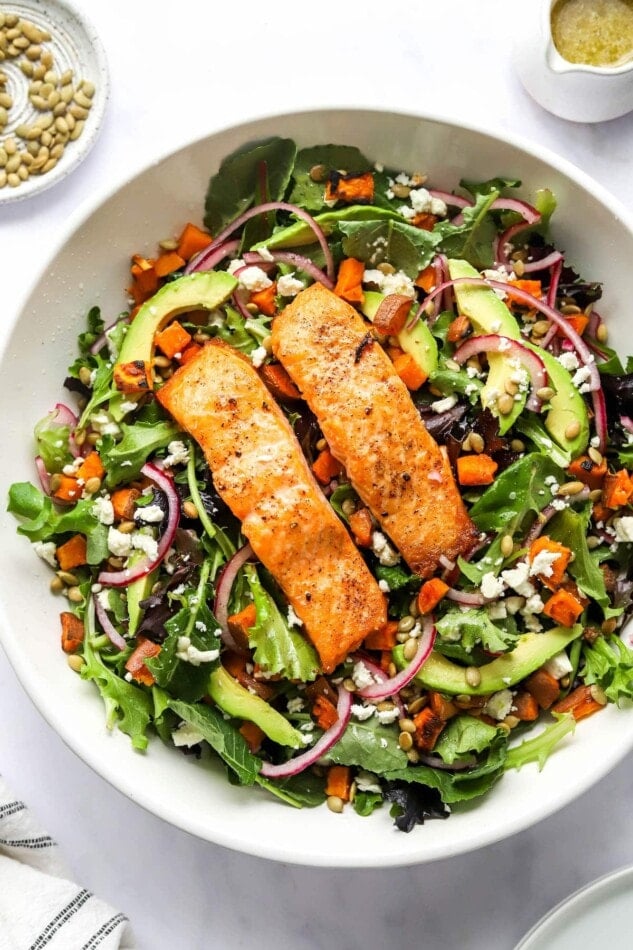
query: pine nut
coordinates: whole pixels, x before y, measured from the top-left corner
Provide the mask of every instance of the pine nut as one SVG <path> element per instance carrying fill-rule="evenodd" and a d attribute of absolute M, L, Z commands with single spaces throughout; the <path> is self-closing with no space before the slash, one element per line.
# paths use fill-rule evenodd
<path fill-rule="evenodd" d="M 598 342 L 605 343 L 607 342 L 609 335 L 607 326 L 603 323 L 600 323 L 596 331 L 596 338 Z"/>
<path fill-rule="evenodd" d="M 87 479 L 84 486 L 85 492 L 89 494 L 94 494 L 100 490 L 101 486 L 101 480 L 98 476 L 94 476 Z"/>
<path fill-rule="evenodd" d="M 195 504 L 191 501 L 185 501 L 182 506 L 183 513 L 187 518 L 192 519 L 197 519 L 199 516 L 198 510 Z"/>
<path fill-rule="evenodd" d="M 83 93 L 88 99 L 93 99 L 95 92 L 95 85 L 90 81 L 83 80 L 81 84 L 80 88 Z"/>
<path fill-rule="evenodd" d="M 404 615 L 406 616 L 402 617 L 398 624 L 398 631 L 400 632 L 407 633 L 412 630 L 415 624 L 415 618 L 409 615 Z"/>
<path fill-rule="evenodd" d="M 328 796 L 326 801 L 328 809 L 334 813 L 342 813 L 344 809 L 344 802 L 340 797 L 336 796 Z"/>
<path fill-rule="evenodd" d="M 549 401 L 554 397 L 556 393 L 554 389 L 548 386 L 538 389 L 536 393 L 537 397 L 543 401 Z"/>
<path fill-rule="evenodd" d="M 77 654 L 70 654 L 67 658 L 67 662 L 69 667 L 75 672 L 79 673 L 85 664 L 85 660 L 81 655 Z"/>
<path fill-rule="evenodd" d="M 577 494 L 585 488 L 584 484 L 580 481 L 571 481 L 560 485 L 556 493 L 559 496 L 568 496 Z"/>
<path fill-rule="evenodd" d="M 0 170 L 0 188 L 4 188 L 6 186 L 8 177 L 6 172 L 3 167 Z"/>
<path fill-rule="evenodd" d="M 478 454 L 482 453 L 485 447 L 485 443 L 483 438 L 480 434 L 476 432 L 472 432 L 469 439 L 470 445 L 470 449 L 474 452 Z"/>
<path fill-rule="evenodd" d="M 588 454 L 590 458 L 596 465 L 600 465 L 603 461 L 603 457 L 601 453 L 594 446 L 590 446 L 588 450 Z"/>
<path fill-rule="evenodd" d="M 497 406 L 498 410 L 501 415 L 509 415 L 514 408 L 515 404 L 514 399 L 508 393 L 504 393 L 497 399 Z"/>
<path fill-rule="evenodd" d="M 410 751 L 413 747 L 413 739 L 411 734 L 407 732 L 400 732 L 398 740 L 399 747 L 406 752 Z"/>
<path fill-rule="evenodd" d="M 566 427 L 565 432 L 565 437 L 570 441 L 574 439 L 579 435 L 581 428 L 580 422 L 577 420 L 575 420 Z"/>
<path fill-rule="evenodd" d="M 522 440 L 518 439 L 513 439 L 510 444 L 511 451 L 519 453 L 525 451 L 525 444 Z"/>
<path fill-rule="evenodd" d="M 413 637 L 408 637 L 404 643 L 403 651 L 403 655 L 404 659 L 410 662 L 416 654 L 418 649 L 419 643 L 417 639 Z"/>
<path fill-rule="evenodd" d="M 500 544 L 500 549 L 503 556 L 507 558 L 513 553 L 514 547 L 513 539 L 511 535 L 507 534 L 502 537 Z"/>
<path fill-rule="evenodd" d="M 468 667 L 465 672 L 464 676 L 467 684 L 473 688 L 477 688 L 481 682 L 481 675 L 480 670 L 476 667 Z"/>
<path fill-rule="evenodd" d="M 58 577 L 56 576 L 52 578 L 49 587 L 50 591 L 54 594 L 60 594 L 64 589 L 64 582 Z"/>
<path fill-rule="evenodd" d="M 25 164 L 21 164 L 17 171 L 18 176 L 20 180 L 25 181 L 29 178 L 29 169 Z"/>
<path fill-rule="evenodd" d="M 78 586 L 67 588 L 66 595 L 69 601 L 73 603 L 80 603 L 84 600 L 82 592 Z"/>
<path fill-rule="evenodd" d="M 415 734 L 416 730 L 415 724 L 412 720 L 407 718 L 400 719 L 399 725 L 400 731 L 406 733 Z"/>

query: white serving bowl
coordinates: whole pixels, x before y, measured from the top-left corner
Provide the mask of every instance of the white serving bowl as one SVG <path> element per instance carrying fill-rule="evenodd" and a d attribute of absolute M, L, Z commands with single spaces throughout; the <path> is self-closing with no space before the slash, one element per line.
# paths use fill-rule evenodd
<path fill-rule="evenodd" d="M 31 433 L 34 424 L 63 394 L 62 383 L 88 308 L 98 303 L 107 322 L 124 309 L 131 253 L 153 253 L 157 241 L 178 232 L 185 220 L 201 221 L 206 184 L 224 156 L 244 142 L 276 134 L 293 137 L 301 146 L 329 142 L 355 144 L 374 160 L 396 168 L 427 172 L 435 186 L 451 190 L 462 176 L 482 180 L 498 175 L 521 178 L 527 199 L 540 187 L 551 187 L 559 200 L 552 230 L 557 244 L 587 278 L 605 282 L 601 310 L 621 351 L 633 349 L 633 335 L 627 321 L 630 298 L 630 263 L 633 258 L 633 224 L 614 199 L 581 171 L 539 147 L 434 118 L 358 109 L 307 111 L 259 119 L 205 137 L 168 156 L 102 197 L 71 222 L 6 338 L 1 364 L 4 397 L 0 433 L 5 459 L 2 469 L 3 496 L 13 480 L 36 480 Z M 125 734 L 105 730 L 103 704 L 95 687 L 70 671 L 59 645 L 59 613 L 64 604 L 49 593 L 50 570 L 34 554 L 28 541 L 17 535 L 13 517 L 1 511 L 2 541 L 0 580 L 1 640 L 21 682 L 46 720 L 84 761 L 124 794 L 163 819 L 199 837 L 254 855 L 307 865 L 365 867 L 414 864 L 469 851 L 518 832 L 564 806 L 607 773 L 633 747 L 633 711 L 609 708 L 579 725 L 539 772 L 534 764 L 506 775 L 487 797 L 455 812 L 448 821 L 432 821 L 406 835 L 395 830 L 386 806 L 369 818 L 360 818 L 350 809 L 338 816 L 326 808 L 295 810 L 258 791 L 229 786 L 221 768 L 195 762 L 154 739 L 145 755 L 134 752 Z"/>

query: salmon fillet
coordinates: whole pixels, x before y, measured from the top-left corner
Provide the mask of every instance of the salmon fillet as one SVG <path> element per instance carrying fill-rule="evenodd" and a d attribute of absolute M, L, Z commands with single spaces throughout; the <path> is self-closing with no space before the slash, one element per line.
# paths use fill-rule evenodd
<path fill-rule="evenodd" d="M 442 554 L 451 561 L 471 547 L 478 534 L 466 511 L 447 458 L 426 429 L 408 391 L 396 373 L 389 357 L 369 333 L 369 326 L 354 308 L 317 282 L 296 296 L 273 321 L 272 342 L 274 353 L 286 369 L 317 418 L 333 455 L 345 468 L 353 486 L 414 573 L 426 578 L 435 572 Z"/>
<path fill-rule="evenodd" d="M 379 630 L 386 622 L 385 599 L 354 543 L 319 488 L 287 419 L 249 361 L 231 347 L 218 341 L 209 343 L 174 374 L 156 394 L 160 403 L 200 445 L 213 475 L 216 490 L 242 524 L 242 530 L 259 559 L 275 577 L 317 651 L 325 672 L 331 672 L 369 633 Z"/>

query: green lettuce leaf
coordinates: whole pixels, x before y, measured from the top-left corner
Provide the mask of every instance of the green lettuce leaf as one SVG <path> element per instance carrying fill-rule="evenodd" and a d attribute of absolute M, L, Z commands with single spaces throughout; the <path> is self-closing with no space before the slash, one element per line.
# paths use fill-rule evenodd
<path fill-rule="evenodd" d="M 602 687 L 608 700 L 618 704 L 624 699 L 633 699 L 633 651 L 617 636 L 605 637 L 601 636 L 591 646 L 587 643 L 583 644 L 583 655 L 584 665 L 580 672 L 581 676 L 586 684 L 596 683 Z"/>
<path fill-rule="evenodd" d="M 580 589 L 585 595 L 599 604 L 606 619 L 622 613 L 622 608 L 613 608 L 605 586 L 604 576 L 587 543 L 591 513 L 591 504 L 580 510 L 565 509 L 557 514 L 546 528 L 548 536 L 569 548 L 575 556 L 568 566 L 567 571 L 576 581 Z"/>
<path fill-rule="evenodd" d="M 342 736 L 336 744 L 327 754 L 327 762 L 344 765 L 355 765 L 378 776 L 396 769 L 405 769 L 408 761 L 406 754 L 398 745 L 397 734 L 393 727 L 381 724 L 375 715 L 366 721 L 351 720 Z"/>
<path fill-rule="evenodd" d="M 326 799 L 325 790 L 325 778 L 317 775 L 311 770 L 307 770 L 283 780 L 269 780 L 259 774 L 256 779 L 258 784 L 283 801 L 295 807 L 315 807 L 323 803 Z"/>
<path fill-rule="evenodd" d="M 558 484 L 562 484 L 566 477 L 564 472 L 552 461 L 539 453 L 530 453 L 515 462 L 501 473 L 470 510 L 470 514 L 480 531 L 505 531 L 512 534 L 522 523 L 528 512 L 538 513 L 551 502 L 553 497 L 551 487 L 544 482 L 546 478 L 553 477 Z"/>
<path fill-rule="evenodd" d="M 556 721 L 547 726 L 540 734 L 530 739 L 525 740 L 520 744 L 509 749 L 505 763 L 505 770 L 513 768 L 518 770 L 524 765 L 535 761 L 541 770 L 557 744 L 568 734 L 574 732 L 576 724 L 574 717 L 570 713 L 560 714 L 553 713 Z"/>
<path fill-rule="evenodd" d="M 153 710 L 151 695 L 140 687 L 128 682 L 107 666 L 103 661 L 99 653 L 91 648 L 90 637 L 86 637 L 84 644 L 84 665 L 81 670 L 82 679 L 92 680 L 96 683 L 105 705 L 107 728 L 112 729 L 115 725 L 130 737 L 133 747 L 139 750 L 145 750 L 148 744 L 147 729 L 152 720 Z"/>
<path fill-rule="evenodd" d="M 138 421 L 129 424 L 121 423 L 122 438 L 117 442 L 110 436 L 102 437 L 100 449 L 101 458 L 107 471 L 106 483 L 111 489 L 123 481 L 128 482 L 139 475 L 141 469 L 151 455 L 159 449 L 164 448 L 179 435 L 180 431 L 176 424 L 168 421 L 153 421 L 149 422 Z"/>
<path fill-rule="evenodd" d="M 488 724 L 475 717 L 468 715 L 458 715 L 449 720 L 438 740 L 434 749 L 434 753 L 440 756 L 449 765 L 474 753 L 480 754 L 492 744 L 499 734 L 499 728 Z"/>
<path fill-rule="evenodd" d="M 462 214 L 463 222 L 455 226 L 449 219 L 437 223 L 433 233 L 438 235 L 441 241 L 440 248 L 449 258 L 465 259 L 479 270 L 492 266 L 494 260 L 493 245 L 497 232 L 496 224 L 489 213 L 491 204 L 500 195 L 497 190 L 477 194 L 474 205 L 464 208 Z"/>
<path fill-rule="evenodd" d="M 269 198 L 273 201 L 283 199 L 291 176 L 296 154 L 296 144 L 290 139 L 272 137 L 256 143 L 250 143 L 227 156 L 222 162 L 218 171 L 210 180 L 205 201 L 205 225 L 211 233 L 216 234 L 226 225 L 252 205 L 257 193 L 260 167 L 263 162 L 267 170 Z"/>
<path fill-rule="evenodd" d="M 436 629 L 441 638 L 450 642 L 458 640 L 467 653 L 471 653 L 475 646 L 480 645 L 486 651 L 493 653 L 501 653 L 509 651 L 517 640 L 517 634 L 515 630 L 499 626 L 492 621 L 485 609 L 472 607 L 464 610 L 457 606 L 451 606 L 440 619 L 436 620 Z"/>
<path fill-rule="evenodd" d="M 261 345 L 261 341 L 270 335 L 270 317 L 265 316 L 257 317 L 251 317 L 247 320 L 236 310 L 228 306 L 225 309 L 225 318 L 223 322 L 211 328 L 213 335 L 229 344 L 235 349 L 248 355 L 256 348 Z"/>
<path fill-rule="evenodd" d="M 367 205 L 351 205 L 342 208 L 326 212 L 315 216 L 315 220 L 326 237 L 330 238 L 330 247 L 333 239 L 340 233 L 341 225 L 346 222 L 388 221 L 393 220 L 402 222 L 402 216 L 394 210 Z M 280 228 L 274 232 L 272 236 L 254 246 L 253 251 L 262 246 L 266 246 L 272 250 L 276 249 L 305 247 L 316 244 L 317 240 L 313 229 L 306 222 L 299 220 L 285 227 Z"/>
<path fill-rule="evenodd" d="M 325 181 L 328 173 L 337 170 L 352 174 L 361 174 L 371 169 L 371 163 L 356 147 L 344 145 L 320 145 L 300 150 L 297 154 L 293 172 L 293 185 L 288 201 L 311 212 L 319 212 L 325 207 Z M 310 176 L 310 170 L 315 166 L 324 166 L 325 174 L 320 182 L 313 181 Z"/>
<path fill-rule="evenodd" d="M 281 673 L 287 679 L 307 682 L 315 679 L 319 672 L 320 666 L 316 652 L 312 646 L 294 627 L 290 627 L 271 596 L 265 591 L 259 580 L 255 566 L 246 565 L 245 570 L 246 578 L 254 600 L 257 618 L 255 626 L 249 630 L 249 641 L 254 650 L 254 662 L 273 674 Z"/>
<path fill-rule="evenodd" d="M 241 785 L 252 785 L 256 782 L 262 761 L 251 753 L 246 742 L 240 733 L 230 722 L 226 721 L 219 710 L 211 706 L 180 701 L 153 687 L 155 693 L 160 693 L 159 700 L 163 707 L 168 707 L 176 714 L 200 733 L 204 739 L 226 764 Z"/>
<path fill-rule="evenodd" d="M 88 537 L 88 563 L 99 563 L 102 558 L 104 527 L 93 513 L 94 499 L 80 499 L 73 507 L 60 511 L 56 510 L 50 498 L 30 483 L 24 482 L 11 485 L 9 491 L 8 511 L 24 519 L 17 529 L 18 533 L 26 536 L 32 541 L 49 540 L 65 534 L 83 533 Z"/>
<path fill-rule="evenodd" d="M 388 262 L 406 274 L 412 279 L 416 278 L 421 269 L 428 265 L 434 256 L 439 237 L 436 233 L 417 228 L 403 221 L 382 219 L 363 222 L 339 221 L 339 228 L 343 234 L 343 250 L 346 255 L 357 259 L 374 268 L 383 262 Z"/>

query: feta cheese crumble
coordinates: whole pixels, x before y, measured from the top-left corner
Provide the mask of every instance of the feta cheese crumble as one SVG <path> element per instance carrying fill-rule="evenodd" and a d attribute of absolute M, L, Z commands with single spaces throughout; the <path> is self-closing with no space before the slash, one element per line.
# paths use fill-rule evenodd
<path fill-rule="evenodd" d="M 385 566 L 394 566 L 400 562 L 400 556 L 397 552 L 389 543 L 384 535 L 378 531 L 374 531 L 372 535 L 372 551 L 378 558 L 381 564 Z"/>
<path fill-rule="evenodd" d="M 219 650 L 217 649 L 202 651 L 195 647 L 191 642 L 190 638 L 186 636 L 179 636 L 177 643 L 177 647 L 176 654 L 177 658 L 192 665 L 197 667 L 204 663 L 213 662 L 219 658 Z"/>

